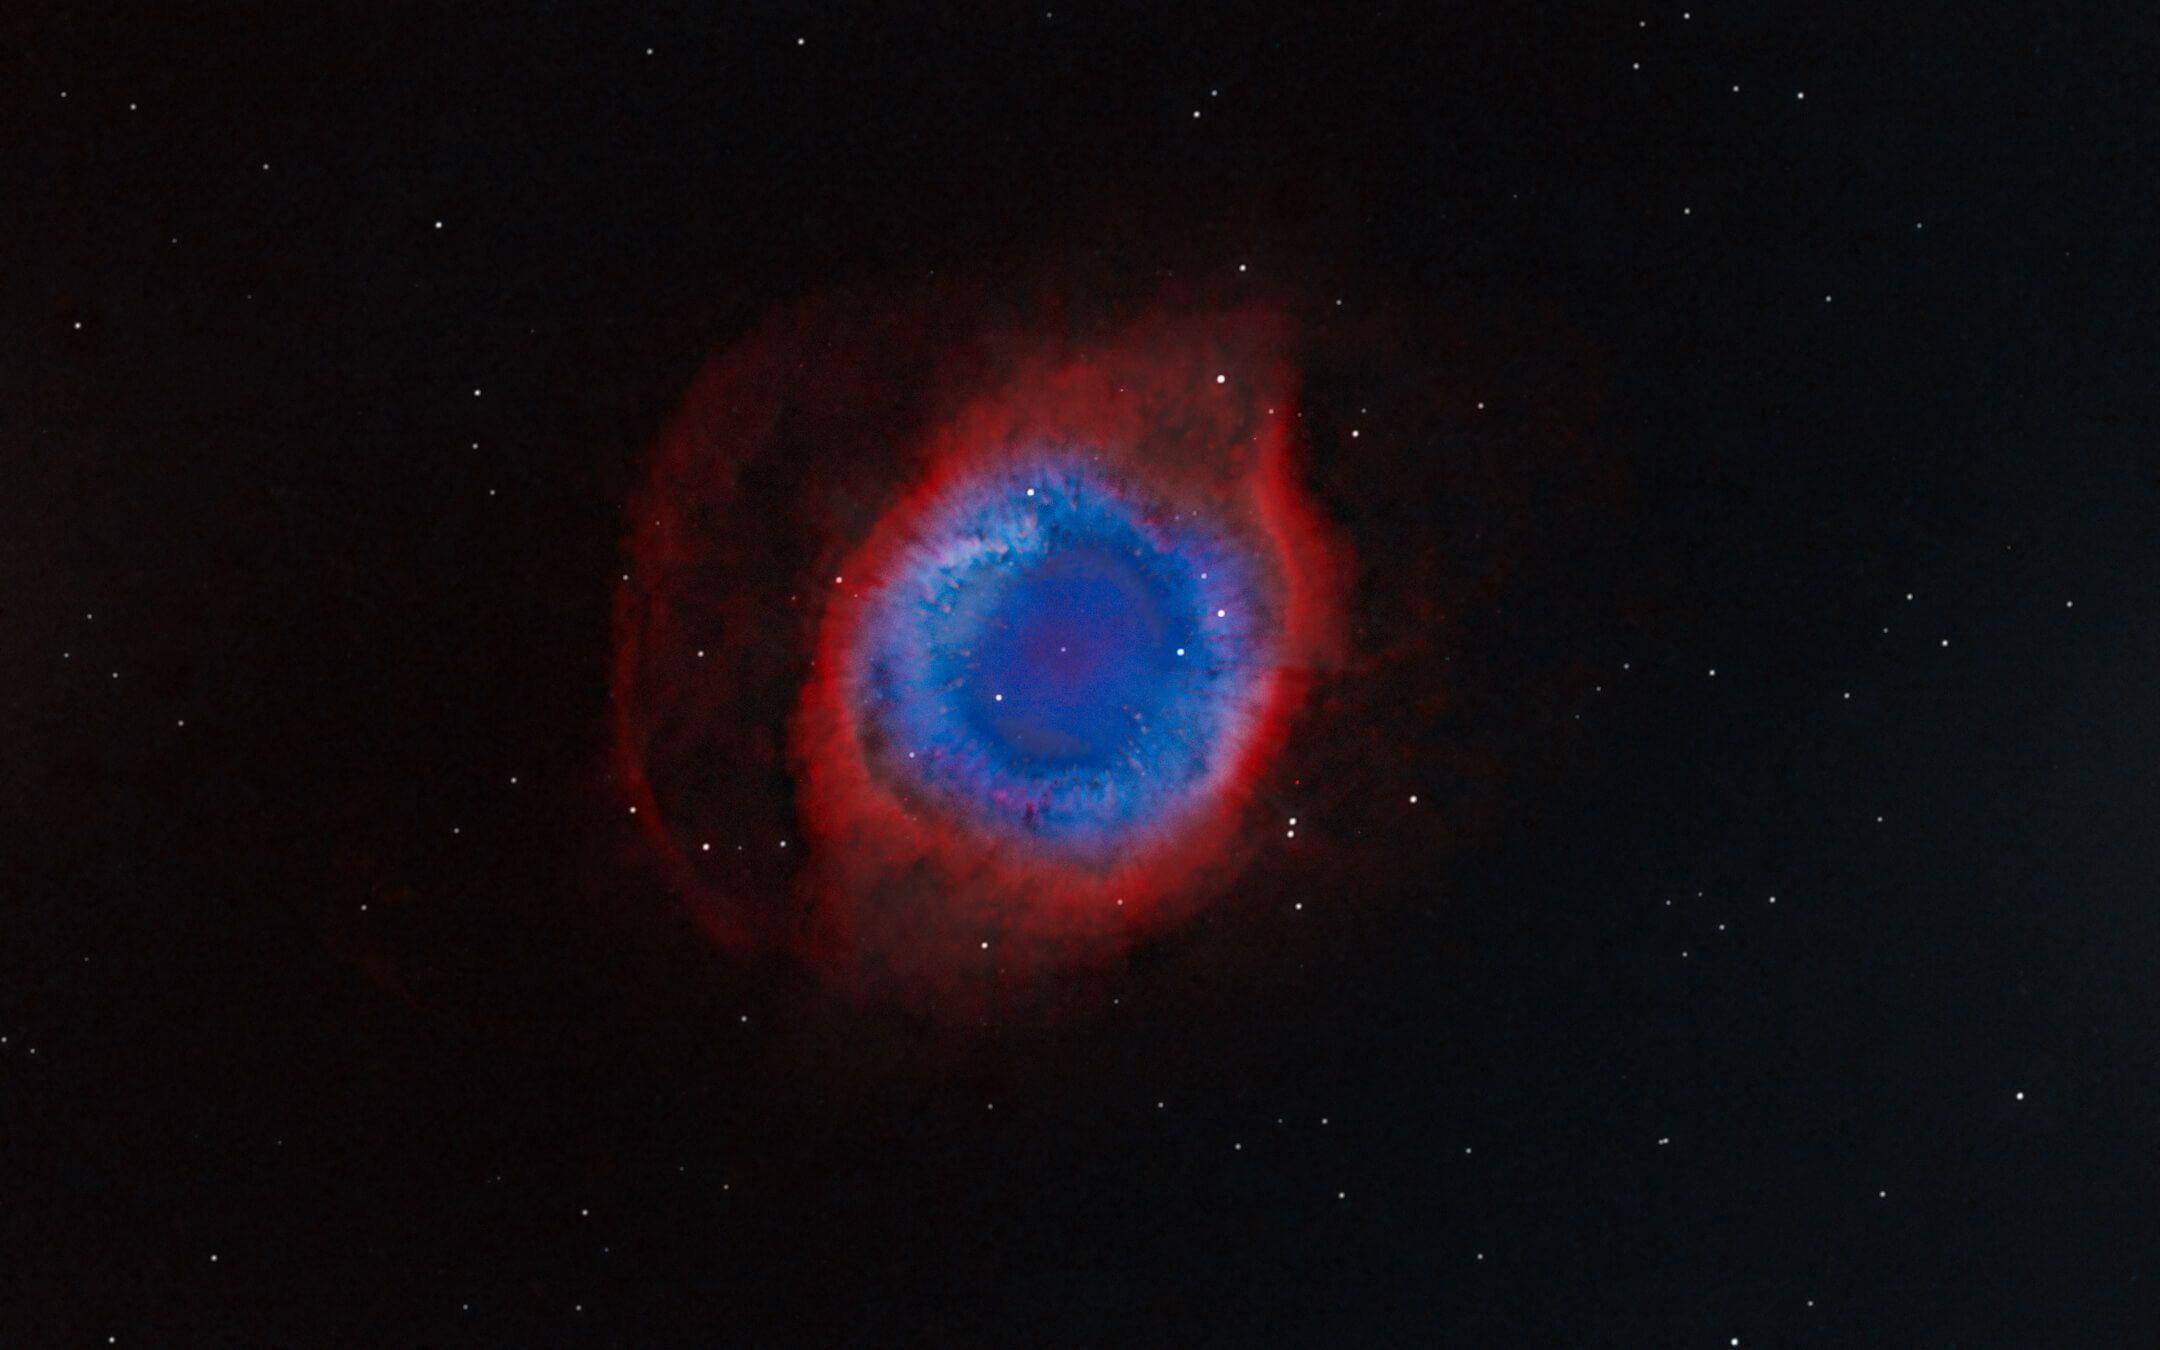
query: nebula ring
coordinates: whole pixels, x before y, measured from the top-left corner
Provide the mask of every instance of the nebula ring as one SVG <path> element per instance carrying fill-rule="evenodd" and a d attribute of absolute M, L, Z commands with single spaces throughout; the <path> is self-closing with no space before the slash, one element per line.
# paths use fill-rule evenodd
<path fill-rule="evenodd" d="M 1043 303 L 1063 323 L 961 330 L 900 306 L 871 320 L 816 304 L 777 318 L 708 370 L 654 456 L 648 488 L 633 500 L 630 579 L 617 617 L 618 764 L 641 824 L 707 928 L 728 947 L 784 951 L 853 992 L 967 1017 L 1026 996 L 1048 977 L 1092 968 L 1222 896 L 1256 847 L 1255 798 L 1316 684 L 1339 666 L 1349 553 L 1305 486 L 1293 325 L 1268 305 L 1151 304 L 1078 322 Z"/>
<path fill-rule="evenodd" d="M 1244 575 L 1254 569 L 1239 543 L 1182 511 L 1136 502 L 1082 458 L 1068 453 L 1021 461 L 981 482 L 960 485 L 927 512 L 936 527 L 896 561 L 892 577 L 865 600 L 846 678 L 850 701 L 860 710 L 865 748 L 895 792 L 917 791 L 961 823 L 1020 847 L 1045 847 L 1077 859 L 1108 857 L 1186 815 L 1192 796 L 1212 791 L 1236 752 L 1265 676 L 1269 616 Z"/>

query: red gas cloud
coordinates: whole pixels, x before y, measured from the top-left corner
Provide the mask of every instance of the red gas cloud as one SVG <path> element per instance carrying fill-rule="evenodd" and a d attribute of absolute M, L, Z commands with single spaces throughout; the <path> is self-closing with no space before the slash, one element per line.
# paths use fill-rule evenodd
<path fill-rule="evenodd" d="M 1386 891 L 1407 845 L 1430 850 L 1478 832 L 1496 783 L 1544 754 L 1559 701 L 1592 681 L 1585 653 L 1614 617 L 1580 551 L 1603 545 L 1623 494 L 1582 431 L 1596 398 L 1594 363 L 1543 328 L 1471 338 L 1427 315 L 1357 320 L 1327 301 L 1165 291 L 1152 280 L 1145 300 L 1108 285 L 989 288 L 942 280 L 899 291 L 835 293 L 783 309 L 712 359 L 651 451 L 643 484 L 632 496 L 615 632 L 613 778 L 666 882 L 724 952 L 794 961 L 850 998 L 899 1004 L 947 1021 L 986 1021 L 1066 1006 L 1137 942 L 1174 931 L 1223 897 L 1315 886 Z M 1232 768 L 1188 816 L 1109 861 L 1083 865 L 960 828 L 879 774 L 838 671 L 863 603 L 938 493 L 1024 445 L 1081 444 L 1152 498 L 1218 520 L 1248 544 L 1270 598 L 1272 667 Z"/>
<path fill-rule="evenodd" d="M 1340 664 L 1347 549 L 1300 483 L 1303 446 L 1292 322 L 1273 306 L 1156 302 L 1138 313 L 1081 316 L 1052 298 L 1025 324 L 950 290 L 882 311 L 817 301 L 780 314 L 714 361 L 655 450 L 647 483 L 632 507 L 628 578 L 619 604 L 616 666 L 617 764 L 639 823 L 675 885 L 722 945 L 792 953 L 848 990 L 969 1017 L 1026 997 L 1044 976 L 1101 963 L 1218 895 L 1251 851 L 1251 800 L 1315 682 Z M 1172 828 L 1115 860 L 1085 864 L 985 837 L 913 802 L 876 774 L 838 671 L 861 598 L 944 486 L 1028 445 L 1087 445 L 1105 473 L 1140 484 L 1154 499 L 1217 519 L 1252 544 L 1270 599 L 1272 665 L 1221 780 Z"/>

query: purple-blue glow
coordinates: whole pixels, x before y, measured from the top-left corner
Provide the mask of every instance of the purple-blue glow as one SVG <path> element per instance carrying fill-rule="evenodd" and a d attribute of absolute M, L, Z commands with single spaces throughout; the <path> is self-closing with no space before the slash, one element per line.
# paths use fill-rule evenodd
<path fill-rule="evenodd" d="M 1257 605 L 1246 562 L 1233 542 L 1195 519 L 1150 508 L 1080 455 L 1046 455 L 961 485 L 936 504 L 866 616 L 853 677 L 880 759 L 940 804 L 990 828 L 1022 830 L 1039 842 L 1082 854 L 1110 850 L 1131 834 L 1161 823 L 1221 769 L 1225 733 L 1253 696 L 1258 677 L 1253 637 Z"/>

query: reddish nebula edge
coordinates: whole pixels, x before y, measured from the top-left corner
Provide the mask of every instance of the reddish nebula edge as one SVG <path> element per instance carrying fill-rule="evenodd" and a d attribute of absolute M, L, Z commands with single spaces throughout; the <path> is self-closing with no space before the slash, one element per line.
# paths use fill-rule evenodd
<path fill-rule="evenodd" d="M 614 770 L 645 840 L 706 931 L 727 950 L 789 954 L 845 992 L 953 1016 L 981 1016 L 1075 972 L 1094 970 L 1226 894 L 1266 830 L 1255 800 L 1315 685 L 1341 664 L 1350 551 L 1304 484 L 1295 326 L 1282 310 L 1263 304 L 1155 304 L 1136 312 L 1077 317 L 1069 304 L 1046 299 L 1018 318 L 1011 306 L 950 292 L 900 305 L 823 300 L 782 312 L 710 363 L 652 453 L 644 486 L 631 498 L 627 569 L 616 614 Z M 952 495 L 1046 452 L 1084 456 L 1091 472 L 1159 512 L 1200 521 L 1235 544 L 1257 608 L 1252 675 L 1203 783 L 1158 817 L 1095 852 L 1046 846 L 939 801 L 880 756 L 854 674 L 864 625 Z"/>

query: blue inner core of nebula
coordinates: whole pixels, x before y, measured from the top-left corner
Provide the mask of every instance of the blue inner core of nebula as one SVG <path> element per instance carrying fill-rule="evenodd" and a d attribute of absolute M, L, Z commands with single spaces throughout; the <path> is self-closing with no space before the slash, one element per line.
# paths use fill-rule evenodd
<path fill-rule="evenodd" d="M 880 771 L 911 801 L 922 798 L 975 824 L 1045 845 L 1083 852 L 1109 850 L 1167 819 L 1215 783 L 1263 673 L 1253 562 L 1228 534 L 1193 516 L 1144 504 L 1095 464 L 1073 459 L 1023 462 L 950 491 L 927 508 L 922 527 L 883 584 L 871 591 L 852 683 Z"/>
<path fill-rule="evenodd" d="M 1178 586 L 1161 569 L 1093 543 L 1069 547 L 981 584 L 989 613 L 966 664 L 973 678 L 964 678 L 967 721 L 977 735 L 1015 757 L 1031 757 L 1049 765 L 1111 765 L 1123 754 L 1136 724 L 1157 716 L 1173 688 L 1176 646 L 1196 641 L 1189 616 L 1178 614 Z"/>

